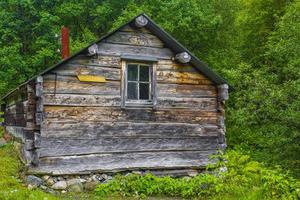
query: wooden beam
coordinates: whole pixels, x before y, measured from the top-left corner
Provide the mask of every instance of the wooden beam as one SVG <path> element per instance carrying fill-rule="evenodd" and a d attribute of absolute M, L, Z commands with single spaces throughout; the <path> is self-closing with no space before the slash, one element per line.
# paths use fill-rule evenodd
<path fill-rule="evenodd" d="M 36 95 L 37 99 L 36 104 L 36 115 L 35 113 L 36 121 L 36 125 L 40 125 L 42 123 L 43 119 L 43 109 L 44 111 L 43 102 L 43 78 L 42 76 L 38 76 L 36 79 Z"/>
<path fill-rule="evenodd" d="M 42 76 L 38 76 L 36 79 L 36 97 L 41 97 L 43 93 L 43 77 Z"/>
<path fill-rule="evenodd" d="M 186 63 L 190 62 L 191 58 L 191 55 L 186 52 L 181 52 L 183 53 L 179 53 L 175 55 L 175 59 L 179 62 L 182 63 Z"/>
<path fill-rule="evenodd" d="M 87 55 L 91 56 L 97 54 L 98 49 L 98 45 L 96 44 L 92 44 L 94 45 L 91 45 L 88 49 L 89 54 Z"/>
<path fill-rule="evenodd" d="M 223 85 L 219 85 L 217 86 L 218 90 L 218 99 L 219 101 L 223 101 L 228 100 L 229 96 L 228 92 L 228 88 L 229 88 L 227 84 L 221 84 Z"/>
<path fill-rule="evenodd" d="M 138 16 L 135 20 L 135 26 L 139 28 L 141 28 L 147 25 L 148 21 L 149 20 L 144 17 L 145 16 L 140 15 L 142 16 Z"/>

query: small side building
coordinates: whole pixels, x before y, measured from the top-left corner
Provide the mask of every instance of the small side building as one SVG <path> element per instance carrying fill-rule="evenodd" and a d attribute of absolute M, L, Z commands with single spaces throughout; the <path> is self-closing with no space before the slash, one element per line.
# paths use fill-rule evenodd
<path fill-rule="evenodd" d="M 225 149 L 224 103 L 228 98 L 228 85 L 226 81 L 215 73 L 143 13 L 111 33 L 73 55 L 65 59 L 29 80 L 2 98 L 5 103 L 1 107 L 5 117 L 4 125 L 6 132 L 11 134 L 22 142 L 22 155 L 29 168 L 28 173 L 57 175 L 66 174 L 81 174 L 95 172 L 115 172 L 131 170 L 153 170 L 198 169 L 204 168 L 209 163 L 209 155 L 216 153 L 220 149 Z"/>

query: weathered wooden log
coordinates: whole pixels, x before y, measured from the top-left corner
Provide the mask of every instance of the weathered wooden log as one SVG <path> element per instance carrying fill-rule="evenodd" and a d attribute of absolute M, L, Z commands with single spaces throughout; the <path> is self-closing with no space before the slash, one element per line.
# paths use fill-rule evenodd
<path fill-rule="evenodd" d="M 162 98 L 165 97 L 173 97 L 192 98 L 216 98 L 217 94 L 216 89 L 216 87 L 212 85 L 198 85 L 178 84 L 166 84 L 160 83 L 162 84 L 157 84 L 157 95 Z"/>
<path fill-rule="evenodd" d="M 34 132 L 34 139 L 33 144 L 35 148 L 41 148 L 41 134 L 38 132 Z"/>
<path fill-rule="evenodd" d="M 36 79 L 36 98 L 37 96 L 36 105 L 36 109 L 35 118 L 36 125 L 40 125 L 42 122 L 44 117 L 43 110 L 44 112 L 43 97 L 44 93 L 43 88 L 43 78 L 42 76 L 38 76 Z"/>
<path fill-rule="evenodd" d="M 148 23 L 148 19 L 146 18 L 142 15 L 138 16 L 135 20 L 135 26 L 139 28 L 146 26 Z"/>
<path fill-rule="evenodd" d="M 229 88 L 227 84 L 221 84 L 223 85 L 219 85 L 217 86 L 218 90 L 218 97 L 219 101 L 223 101 L 228 100 L 229 96 L 228 89 Z"/>
<path fill-rule="evenodd" d="M 111 56 L 99 55 L 92 57 L 84 55 L 78 55 L 73 59 L 68 62 L 69 65 L 74 65 L 72 64 L 79 65 L 85 65 L 103 67 L 111 67 L 120 68 L 120 64 L 121 60 L 120 56 Z"/>
<path fill-rule="evenodd" d="M 54 90 L 56 94 L 77 94 L 98 95 L 102 95 L 115 96 L 120 95 L 120 81 L 107 81 L 104 85 L 104 83 L 82 82 L 81 82 L 75 77 L 61 76 L 57 76 L 56 85 L 55 84 L 55 80 L 53 80 L 53 76 L 48 75 L 47 78 L 44 83 L 44 93 L 47 94 L 54 94 Z"/>
<path fill-rule="evenodd" d="M 26 166 L 30 166 L 32 162 L 33 158 L 33 154 L 32 150 L 27 150 L 25 144 L 21 149 L 21 160 Z"/>
<path fill-rule="evenodd" d="M 178 123 L 170 123 L 172 122 L 164 123 L 160 122 L 156 123 L 150 122 L 151 123 L 123 122 L 85 122 L 79 123 L 67 121 L 54 121 L 48 120 L 47 124 L 43 124 L 41 132 L 42 137 L 63 138 L 91 139 L 96 139 L 102 137 L 134 137 L 161 138 L 172 138 L 185 137 L 208 136 L 218 136 L 218 126 L 215 124 L 206 124 L 204 123 L 200 124 Z"/>
<path fill-rule="evenodd" d="M 148 33 L 138 32 L 117 32 L 105 40 L 108 43 L 122 44 L 142 46 L 147 46 L 152 47 L 163 48 L 164 46 L 163 42 L 156 36 L 152 34 Z"/>
<path fill-rule="evenodd" d="M 122 29 L 121 27 L 120 31 L 125 32 L 138 32 L 147 33 L 151 33 L 151 31 L 145 27 L 138 28 L 133 24 L 131 25 L 125 25 Z"/>
<path fill-rule="evenodd" d="M 13 125 L 15 126 L 7 126 L 6 124 L 5 129 L 5 131 L 10 134 L 16 138 L 20 140 L 24 143 L 26 138 L 25 135 L 24 131 L 24 127 L 17 126 Z"/>
<path fill-rule="evenodd" d="M 157 74 L 157 82 L 162 83 L 168 83 L 186 84 L 192 84 L 211 85 L 213 84 L 211 80 L 208 79 L 204 76 L 198 73 L 182 72 L 163 71 L 158 71 Z"/>
<path fill-rule="evenodd" d="M 120 80 L 120 71 L 118 68 L 112 67 L 103 67 L 84 65 L 73 65 L 68 64 L 61 67 L 52 71 L 52 72 L 56 73 L 57 76 L 76 76 L 80 74 L 81 75 L 88 75 L 103 76 L 107 79 L 105 80 Z"/>
<path fill-rule="evenodd" d="M 175 55 L 175 59 L 179 62 L 182 63 L 186 63 L 190 62 L 191 58 L 191 55 L 190 54 L 186 52 L 181 52 L 183 53 L 179 53 Z"/>
<path fill-rule="evenodd" d="M 67 120 L 81 122 L 85 121 L 104 122 L 120 121 L 137 122 L 176 122 L 205 123 L 215 123 L 217 120 L 217 111 L 203 111 L 187 109 L 161 109 L 153 110 L 150 108 L 140 108 L 122 109 L 111 107 L 79 107 L 57 106 L 45 106 L 45 112 L 47 119 L 56 120 Z"/>
<path fill-rule="evenodd" d="M 91 45 L 88 49 L 89 55 L 90 56 L 97 54 L 98 49 L 98 45 L 96 44 Z"/>
<path fill-rule="evenodd" d="M 24 143 L 25 148 L 26 150 L 30 150 L 34 149 L 34 147 L 33 140 L 27 139 L 26 139 Z"/>
<path fill-rule="evenodd" d="M 41 158 L 38 166 L 33 168 L 29 169 L 29 173 L 46 173 L 55 175 L 100 172 L 114 172 L 139 169 L 137 170 L 158 169 L 170 169 L 191 168 L 196 169 L 203 168 L 210 162 L 208 156 L 216 152 L 214 149 L 209 151 L 204 151 L 164 152 L 155 152 L 133 153 L 98 154 L 92 155 L 73 156 L 55 157 L 47 157 Z"/>
<path fill-rule="evenodd" d="M 32 165 L 34 166 L 38 166 L 40 162 L 40 152 L 38 150 L 34 150 L 33 152 L 32 150 Z"/>
<path fill-rule="evenodd" d="M 218 137 L 213 136 L 203 137 L 192 137 L 186 138 L 182 137 L 176 138 L 155 138 L 133 137 L 101 137 L 96 139 L 91 139 L 51 138 L 42 138 L 41 145 L 40 153 L 40 157 L 55 156 L 82 155 L 92 154 L 107 153 L 114 153 L 137 152 L 147 152 L 170 151 L 187 151 L 208 150 L 212 150 L 217 149 L 218 145 Z"/>
<path fill-rule="evenodd" d="M 38 76 L 36 79 L 36 97 L 42 97 L 43 93 L 43 78 L 42 76 Z"/>
<path fill-rule="evenodd" d="M 101 55 L 105 55 L 120 56 L 124 54 L 128 55 L 143 56 L 147 56 L 152 55 L 150 56 L 155 57 L 158 59 L 171 59 L 174 55 L 172 51 L 170 49 L 166 48 L 159 48 L 142 46 L 126 45 L 107 43 L 103 42 L 99 44 L 98 49 L 98 54 Z"/>
<path fill-rule="evenodd" d="M 119 107 L 121 106 L 121 96 L 100 95 L 76 94 L 44 94 L 44 105 L 69 106 L 75 106 L 84 107 L 89 106 L 102 107 L 106 106 Z M 159 97 L 156 104 L 157 108 L 178 108 L 198 110 L 216 110 L 216 104 L 217 106 L 216 98 L 196 98 L 166 97 Z"/>

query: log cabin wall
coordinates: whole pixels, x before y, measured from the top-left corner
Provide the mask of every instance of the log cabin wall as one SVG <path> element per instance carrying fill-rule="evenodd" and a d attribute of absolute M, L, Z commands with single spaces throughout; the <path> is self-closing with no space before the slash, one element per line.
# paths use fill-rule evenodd
<path fill-rule="evenodd" d="M 72 174 L 96 171 L 115 171 L 139 169 L 168 169 L 204 167 L 208 162 L 208 156 L 216 151 L 224 141 L 220 139 L 220 135 L 222 127 L 220 118 L 225 114 L 220 111 L 220 101 L 218 101 L 217 88 L 209 79 L 202 75 L 193 67 L 187 64 L 180 64 L 174 61 L 174 54 L 158 38 L 145 28 L 137 29 L 127 26 L 120 31 L 98 44 L 98 54 L 94 56 L 89 56 L 82 54 L 72 59 L 65 64 L 49 72 L 43 76 L 43 107 L 44 115 L 40 128 L 41 140 L 40 147 L 37 151 L 39 156 L 38 166 L 30 168 L 32 173 Z M 157 104 L 155 108 L 121 108 L 121 57 L 124 53 L 136 56 L 150 56 L 158 59 L 156 72 L 157 78 Z M 100 75 L 106 77 L 107 83 L 80 82 L 76 75 L 81 70 L 93 75 Z"/>
<path fill-rule="evenodd" d="M 31 165 L 33 160 L 34 154 L 34 131 L 35 127 L 34 127 L 35 105 L 35 97 L 33 97 L 34 90 L 35 89 L 31 87 L 32 83 L 23 85 L 11 94 L 6 98 L 4 99 L 4 103 L 2 107 L 2 111 L 4 112 L 4 122 L 3 124 L 6 132 L 12 135 L 15 139 L 19 141 L 21 145 L 21 153 L 22 159 L 26 165 Z"/>

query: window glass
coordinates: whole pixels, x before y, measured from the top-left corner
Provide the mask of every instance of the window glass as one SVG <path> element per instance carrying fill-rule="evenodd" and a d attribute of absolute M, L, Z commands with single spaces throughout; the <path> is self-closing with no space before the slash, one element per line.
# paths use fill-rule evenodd
<path fill-rule="evenodd" d="M 139 66 L 130 64 L 129 66 L 128 64 L 128 80 L 131 81 L 137 81 L 138 79 L 138 67 Z"/>
<path fill-rule="evenodd" d="M 133 63 L 135 64 L 127 64 L 127 79 L 126 85 L 127 83 L 127 89 L 126 94 L 127 92 L 127 99 L 125 100 L 144 100 L 144 104 L 146 99 L 147 100 L 151 100 L 151 78 L 150 74 L 151 70 L 150 65 L 142 64 L 137 64 Z M 131 101 L 134 102 L 136 101 Z"/>
<path fill-rule="evenodd" d="M 129 82 L 128 85 L 128 91 L 127 96 L 128 94 L 128 99 L 138 99 L 138 91 L 137 89 L 138 83 L 134 82 Z"/>
<path fill-rule="evenodd" d="M 147 100 L 149 99 L 149 83 L 140 83 L 139 85 L 139 89 L 140 99 Z"/>
<path fill-rule="evenodd" d="M 149 79 L 149 66 L 146 66 L 140 65 L 140 69 L 139 74 L 140 72 L 139 77 L 139 81 L 147 81 L 148 83 Z"/>

